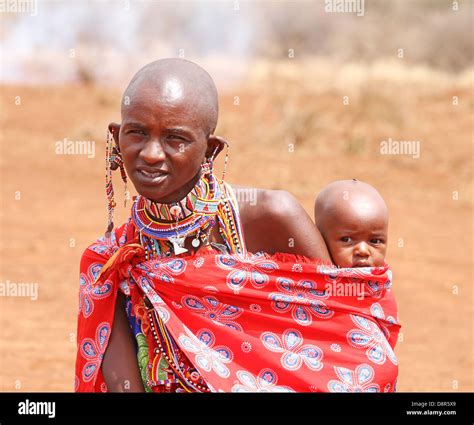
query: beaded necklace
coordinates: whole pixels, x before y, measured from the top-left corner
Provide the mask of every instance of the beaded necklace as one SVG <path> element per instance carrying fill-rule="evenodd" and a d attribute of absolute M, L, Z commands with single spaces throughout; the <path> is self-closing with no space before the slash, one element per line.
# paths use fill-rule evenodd
<path fill-rule="evenodd" d="M 181 200 L 168 204 L 157 203 L 140 196 L 136 198 L 132 208 L 132 219 L 138 231 L 140 243 L 145 248 L 146 260 L 163 256 L 178 255 L 187 251 L 184 244 L 187 237 L 193 236 L 192 246 L 198 248 L 201 244 L 210 249 L 209 234 L 213 226 L 218 222 L 220 233 L 228 251 L 238 253 L 244 252 L 243 234 L 235 198 L 232 192 L 223 181 L 219 182 L 212 172 L 204 172 L 194 188 Z"/>

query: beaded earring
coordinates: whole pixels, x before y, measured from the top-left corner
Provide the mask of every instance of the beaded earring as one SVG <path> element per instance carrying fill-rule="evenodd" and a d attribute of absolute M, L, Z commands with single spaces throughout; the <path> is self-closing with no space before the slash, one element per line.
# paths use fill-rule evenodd
<path fill-rule="evenodd" d="M 114 199 L 114 190 L 113 185 L 112 172 L 118 168 L 120 169 L 121 177 L 124 183 L 124 205 L 126 208 L 126 203 L 129 196 L 127 188 L 127 178 L 120 149 L 118 145 L 114 144 L 113 134 L 109 130 L 107 134 L 106 151 L 106 192 L 108 203 L 107 207 L 108 211 L 108 223 L 106 232 L 106 236 L 109 237 L 114 226 L 113 222 L 114 210 L 116 203 Z"/>
<path fill-rule="evenodd" d="M 222 179 L 220 180 L 224 181 L 227 168 L 228 161 L 229 155 L 229 150 L 230 146 L 228 142 L 224 140 L 224 142 L 226 146 L 226 151 L 224 163 L 224 167 L 222 177 Z"/>
<path fill-rule="evenodd" d="M 214 160 L 217 152 L 219 148 L 219 146 L 217 146 L 214 151 L 210 158 L 206 158 L 206 159 L 205 163 L 201 164 L 203 175 L 213 173 L 214 167 Z M 224 163 L 224 167 L 222 176 L 221 181 L 224 181 L 225 176 L 227 168 L 228 161 L 229 155 L 229 147 L 230 147 L 228 142 L 221 138 L 219 138 L 222 143 L 226 145 L 226 151 Z"/>
<path fill-rule="evenodd" d="M 110 234 L 113 228 L 113 221 L 114 209 L 116 205 L 114 198 L 114 193 L 112 177 L 112 165 L 110 160 L 112 155 L 113 143 L 113 138 L 112 134 L 109 130 L 107 134 L 106 149 L 106 173 L 105 177 L 106 183 L 106 194 L 108 202 L 107 206 L 108 214 L 108 223 L 105 235 L 110 238 Z"/>
<path fill-rule="evenodd" d="M 127 188 L 127 177 L 124 166 L 123 161 L 122 155 L 119 147 L 116 145 L 112 148 L 112 152 L 110 157 L 111 169 L 113 170 L 120 169 L 121 177 L 124 184 L 124 207 L 126 207 L 127 200 L 129 199 L 129 194 Z"/>

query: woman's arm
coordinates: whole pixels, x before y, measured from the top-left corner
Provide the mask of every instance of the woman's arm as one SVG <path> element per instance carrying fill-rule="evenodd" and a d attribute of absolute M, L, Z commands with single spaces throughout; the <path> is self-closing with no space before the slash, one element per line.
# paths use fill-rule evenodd
<path fill-rule="evenodd" d="M 117 298 L 115 309 L 113 326 L 110 338 L 102 364 L 102 371 L 105 382 L 110 392 L 145 392 L 138 365 L 135 342 L 127 320 L 125 309 L 125 298 L 123 294 L 119 292 Z"/>

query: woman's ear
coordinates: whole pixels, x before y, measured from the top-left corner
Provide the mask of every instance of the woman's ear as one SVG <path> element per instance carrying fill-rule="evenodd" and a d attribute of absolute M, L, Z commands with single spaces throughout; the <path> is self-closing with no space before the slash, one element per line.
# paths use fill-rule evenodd
<path fill-rule="evenodd" d="M 119 142 L 119 138 L 120 124 L 114 123 L 113 122 L 109 124 L 108 129 L 111 133 L 113 136 L 114 140 L 116 144 L 120 149 Z"/>
<path fill-rule="evenodd" d="M 211 135 L 208 139 L 207 143 L 206 158 L 212 158 L 210 157 L 216 158 L 226 145 L 228 146 L 229 144 L 225 139 L 219 136 Z"/>

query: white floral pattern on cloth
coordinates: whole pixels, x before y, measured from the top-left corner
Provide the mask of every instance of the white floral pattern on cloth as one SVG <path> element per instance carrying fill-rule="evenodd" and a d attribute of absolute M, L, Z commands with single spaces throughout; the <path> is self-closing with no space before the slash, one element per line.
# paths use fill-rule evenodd
<path fill-rule="evenodd" d="M 325 277 L 324 278 L 327 283 L 334 284 L 338 283 L 344 279 L 344 275 L 343 275 L 339 272 L 344 269 L 335 268 L 335 266 L 322 265 L 318 265 L 316 268 L 316 272 L 321 274 Z"/>
<path fill-rule="evenodd" d="M 384 311 L 382 307 L 379 303 L 373 303 L 370 308 L 370 312 L 373 316 L 382 320 L 386 320 L 388 322 L 392 324 L 397 324 L 397 320 L 391 316 L 385 317 L 385 315 Z"/>
<path fill-rule="evenodd" d="M 203 288 L 206 292 L 213 293 L 218 293 L 219 291 L 215 286 L 211 285 L 208 285 Z"/>
<path fill-rule="evenodd" d="M 97 239 L 96 242 L 89 246 L 90 250 L 106 257 L 109 258 L 113 255 L 118 248 L 116 240 L 115 233 L 112 231 L 111 236 L 108 240 L 103 236 Z"/>
<path fill-rule="evenodd" d="M 374 363 L 380 365 L 384 364 L 387 357 L 396 366 L 398 363 L 396 356 L 387 340 L 385 333 L 387 331 L 380 328 L 376 323 L 362 316 L 350 314 L 352 320 L 357 326 L 359 328 L 350 330 L 347 334 L 347 341 L 352 347 L 359 348 L 367 348 L 366 353 L 368 359 Z"/>
<path fill-rule="evenodd" d="M 215 337 L 212 331 L 205 329 L 199 330 L 195 336 L 185 325 L 184 327 L 186 334 L 187 335 L 180 333 L 178 340 L 183 350 L 195 354 L 194 358 L 196 366 L 207 372 L 214 371 L 220 378 L 227 378 L 230 376 L 230 372 L 226 365 L 227 364 L 232 362 L 234 356 L 231 350 L 225 346 L 214 346 L 215 342 Z"/>
<path fill-rule="evenodd" d="M 235 322 L 235 319 L 239 318 L 244 311 L 240 308 L 222 303 L 216 298 L 212 296 L 205 296 L 201 298 L 192 295 L 182 296 L 181 302 L 183 306 L 189 310 L 208 318 L 212 320 L 214 323 L 226 326 L 241 332 L 244 330 L 239 323 Z"/>
<path fill-rule="evenodd" d="M 131 292 L 130 291 L 130 284 L 129 280 L 125 279 L 119 283 L 119 290 L 124 294 L 127 296 L 129 296 Z"/>
<path fill-rule="evenodd" d="M 227 275 L 226 282 L 228 287 L 237 293 L 249 283 L 254 287 L 258 289 L 267 285 L 269 281 L 268 274 L 278 269 L 277 263 L 267 258 L 261 253 L 256 254 L 245 257 L 241 255 L 218 255 L 215 260 L 218 267 L 225 270 L 233 270 Z"/>
<path fill-rule="evenodd" d="M 328 382 L 328 388 L 330 392 L 380 392 L 380 388 L 378 384 L 372 383 L 375 375 L 373 368 L 370 365 L 362 364 L 356 367 L 355 371 L 342 367 L 335 366 L 334 370 L 338 380 L 332 380 Z"/>
<path fill-rule="evenodd" d="M 161 320 L 165 323 L 167 323 L 170 317 L 170 313 L 166 304 L 158 294 L 154 290 L 149 282 L 148 278 L 142 276 L 138 279 L 138 283 L 141 288 L 145 294 L 152 304 L 155 310 L 158 314 Z"/>
<path fill-rule="evenodd" d="M 375 298 L 380 298 L 384 291 L 391 289 L 392 283 L 392 273 L 391 269 L 386 271 L 387 276 L 387 280 L 384 282 L 377 279 L 371 279 L 367 280 L 366 285 L 369 293 Z"/>
<path fill-rule="evenodd" d="M 252 350 L 252 344 L 250 342 L 246 341 L 245 341 L 241 343 L 241 348 L 243 352 L 248 353 Z"/>
<path fill-rule="evenodd" d="M 251 304 L 250 303 L 249 308 L 252 312 L 257 312 L 257 313 L 261 311 L 262 310 L 260 305 L 256 304 Z"/>
<path fill-rule="evenodd" d="M 97 374 L 107 346 L 110 335 L 110 323 L 104 322 L 98 325 L 96 332 L 95 341 L 90 338 L 84 338 L 80 345 L 81 354 L 87 361 L 84 365 L 82 372 L 82 378 L 84 382 L 91 381 Z"/>
<path fill-rule="evenodd" d="M 294 272 L 302 272 L 303 270 L 303 268 L 301 264 L 296 263 L 292 266 L 291 270 Z"/>
<path fill-rule="evenodd" d="M 256 377 L 248 371 L 242 370 L 237 371 L 236 375 L 239 381 L 234 384 L 230 392 L 295 392 L 293 389 L 287 386 L 277 386 L 278 378 L 277 373 L 270 369 L 267 368 L 260 371 Z"/>
<path fill-rule="evenodd" d="M 283 332 L 281 339 L 277 334 L 270 332 L 265 332 L 261 334 L 260 338 L 265 348 L 273 352 L 282 353 L 281 360 L 280 360 L 283 367 L 288 370 L 299 370 L 304 363 L 310 369 L 317 372 L 323 368 L 322 357 L 323 359 L 323 351 L 317 346 L 310 344 L 303 344 L 304 340 L 301 332 L 295 329 L 288 329 Z"/>
<path fill-rule="evenodd" d="M 100 263 L 93 263 L 88 268 L 86 274 L 81 272 L 80 277 L 79 307 L 79 315 L 82 311 L 84 318 L 88 318 L 92 313 L 94 309 L 94 300 L 99 300 L 108 297 L 112 292 L 112 283 L 110 280 L 106 280 L 103 284 L 93 286 L 93 284 L 99 275 L 104 265 Z"/>
<path fill-rule="evenodd" d="M 313 314 L 316 318 L 323 319 L 330 319 L 335 313 L 326 306 L 322 300 L 329 297 L 324 291 L 318 290 L 315 282 L 310 280 L 301 280 L 296 283 L 291 279 L 279 277 L 276 281 L 276 287 L 282 292 L 276 293 L 270 293 L 269 298 L 271 301 L 271 305 L 274 310 L 279 313 L 284 313 L 291 311 L 292 317 L 296 323 L 303 326 L 311 326 Z"/>
<path fill-rule="evenodd" d="M 194 267 L 199 268 L 201 268 L 203 265 L 205 261 L 206 260 L 202 257 L 198 257 L 200 258 L 195 259 L 193 263 Z"/>
<path fill-rule="evenodd" d="M 155 279 L 164 283 L 174 283 L 174 276 L 177 276 L 185 272 L 188 263 L 184 260 L 179 258 L 172 258 L 174 259 L 166 260 L 158 259 L 150 260 L 142 265 L 146 269 L 149 274 L 151 278 L 155 278 Z"/>

